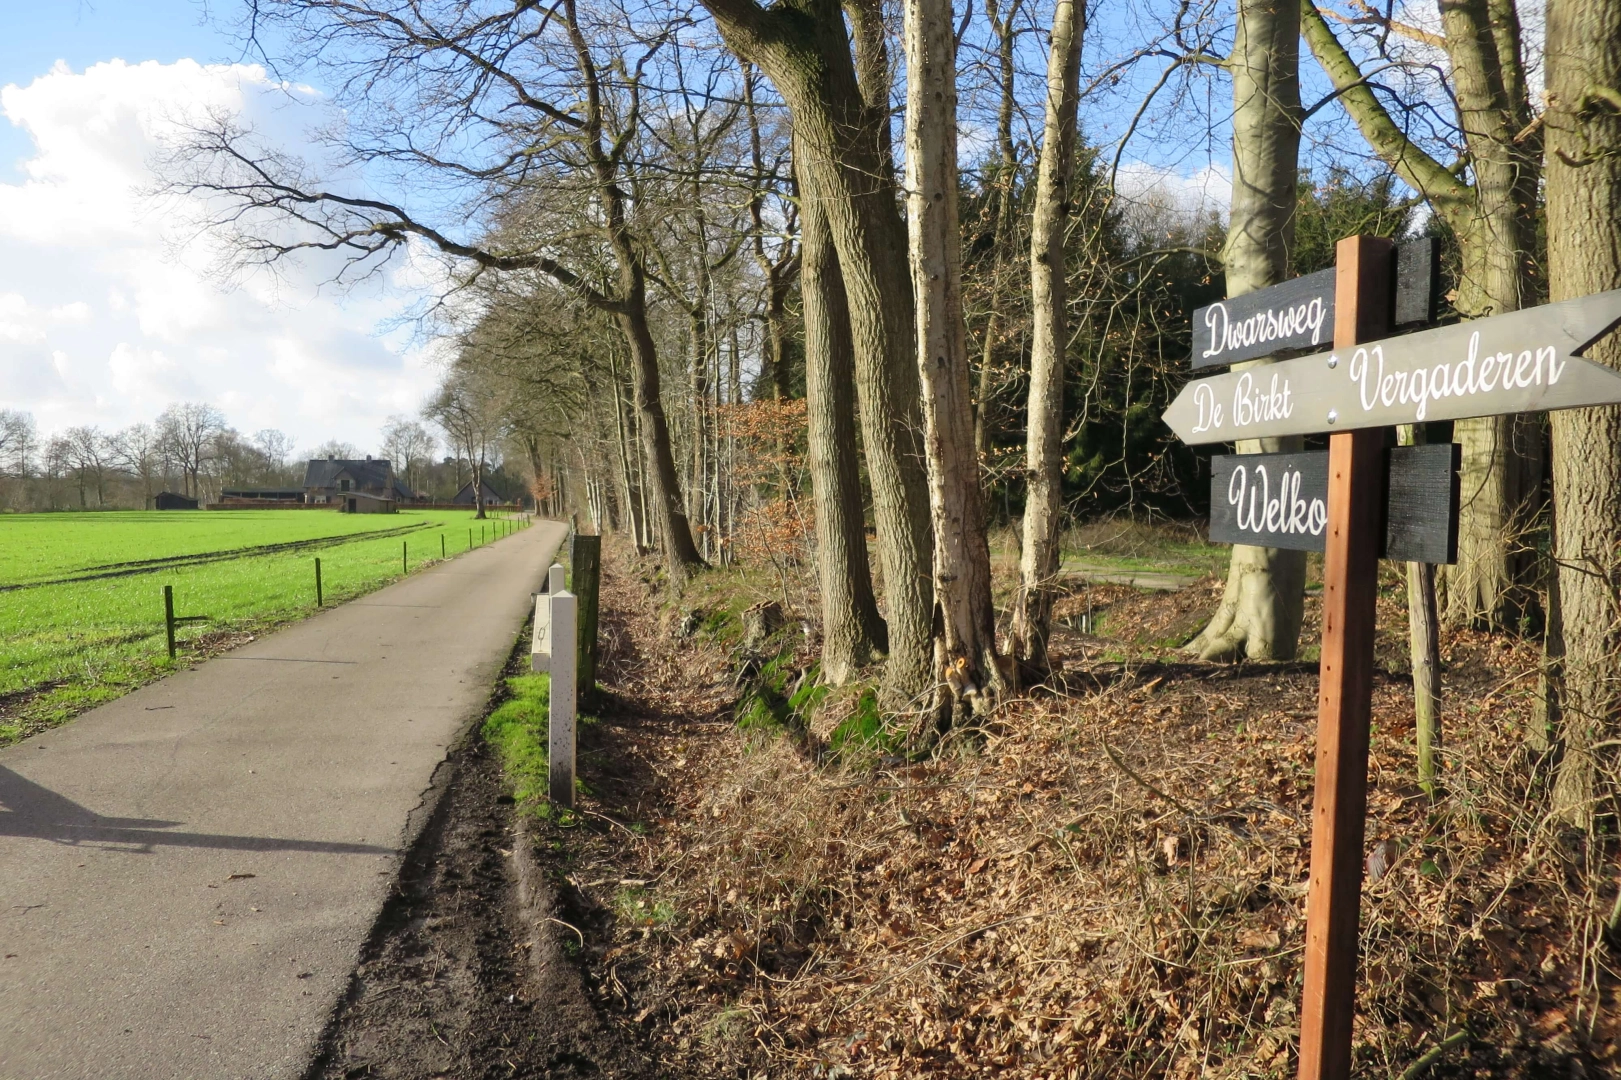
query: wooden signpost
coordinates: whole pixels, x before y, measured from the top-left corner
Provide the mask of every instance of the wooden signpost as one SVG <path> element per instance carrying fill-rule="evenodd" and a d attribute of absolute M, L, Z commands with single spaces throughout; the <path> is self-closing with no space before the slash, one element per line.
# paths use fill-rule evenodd
<path fill-rule="evenodd" d="M 1392 339 L 1401 297 L 1394 285 L 1396 245 L 1373 237 L 1350 237 L 1338 243 L 1333 304 L 1311 305 L 1310 287 L 1294 281 L 1229 302 L 1234 313 L 1272 312 L 1208 357 L 1196 343 L 1194 366 L 1238 361 L 1276 353 L 1279 341 L 1298 340 L 1309 324 L 1332 319 L 1332 350 L 1189 383 L 1163 416 L 1182 441 L 1195 444 L 1284 435 L 1331 432 L 1325 465 L 1310 455 L 1274 455 L 1265 496 L 1255 497 L 1256 467 L 1267 465 L 1263 455 L 1215 460 L 1227 487 L 1213 486 L 1212 538 L 1224 513 L 1221 537 L 1278 547 L 1320 544 L 1325 553 L 1318 723 L 1299 1064 L 1299 1080 L 1349 1080 L 1363 856 L 1378 560 L 1381 550 L 1408 561 L 1449 562 L 1456 547 L 1456 448 L 1420 447 L 1404 462 L 1388 449 L 1389 425 L 1621 403 L 1621 374 L 1577 355 L 1621 323 L 1621 289 Z M 1242 496 L 1227 500 L 1243 465 Z M 1444 500 L 1447 521 L 1437 529 L 1435 507 Z"/>

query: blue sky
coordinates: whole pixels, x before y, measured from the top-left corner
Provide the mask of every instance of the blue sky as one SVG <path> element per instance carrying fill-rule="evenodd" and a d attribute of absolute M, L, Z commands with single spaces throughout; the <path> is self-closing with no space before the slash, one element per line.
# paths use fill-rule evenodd
<path fill-rule="evenodd" d="M 304 126 L 317 120 L 318 91 L 287 93 L 254 64 L 232 32 L 245 7 L 242 0 L 0 0 L 0 251 L 0 407 L 30 411 L 44 434 L 85 423 L 111 430 L 154 417 L 172 400 L 204 400 L 219 406 L 240 431 L 280 428 L 305 448 L 335 437 L 371 450 L 388 415 L 415 413 L 438 377 L 435 347 L 419 338 L 408 314 L 443 282 L 443 267 L 408 256 L 381 278 L 347 292 L 329 285 L 330 268 L 316 264 L 290 269 L 278 278 L 225 281 L 219 270 L 225 255 L 219 240 L 184 229 L 186 207 L 153 198 L 153 163 L 170 135 L 210 107 L 273 129 L 284 147 L 296 153 Z M 1202 119 L 1181 125 L 1175 108 L 1155 116 L 1128 154 L 1143 170 L 1132 182 L 1140 192 L 1168 186 L 1171 201 L 1227 196 L 1220 159 L 1212 165 Z M 1089 45 L 1089 66 L 1140 37 L 1141 4 L 1129 4 L 1096 21 Z M 1124 117 L 1099 110 L 1085 120 L 1094 139 L 1117 134 Z M 1041 37 L 1026 38 L 1027 79 L 1040 83 Z M 1224 134 L 1217 134 L 1214 151 L 1225 159 Z"/>
<path fill-rule="evenodd" d="M 0 0 L 0 214 L 0 407 L 30 412 L 44 436 L 84 423 L 111 430 L 154 418 L 170 401 L 208 401 L 245 434 L 270 427 L 286 432 L 304 449 L 335 437 L 375 451 L 380 427 L 391 414 L 414 414 L 438 378 L 433 349 L 415 334 L 408 313 L 437 282 L 433 270 L 404 259 L 383 278 L 348 291 L 329 286 L 330 267 L 288 266 L 281 274 L 231 278 L 222 273 L 227 253 L 216 238 L 196 232 L 197 207 L 157 195 L 152 163 L 171 135 L 208 108 L 241 116 L 290 136 L 294 152 L 304 112 L 253 63 L 244 63 L 228 28 L 210 24 L 202 0 Z M 212 14 L 231 20 L 242 10 L 237 0 L 211 0 Z"/>
<path fill-rule="evenodd" d="M 46 73 L 59 59 L 78 72 L 97 62 L 119 58 L 134 62 L 153 59 L 167 64 L 185 57 L 205 62 L 237 59 L 231 40 L 205 21 L 209 6 L 199 0 L 2 0 L 6 33 L 0 35 L 0 85 L 25 84 Z M 10 124 L 0 124 L 0 159 L 6 176 L 14 177 L 18 162 L 29 154 L 31 144 L 26 132 Z M 221 0 L 214 0 L 213 9 L 222 10 Z"/>

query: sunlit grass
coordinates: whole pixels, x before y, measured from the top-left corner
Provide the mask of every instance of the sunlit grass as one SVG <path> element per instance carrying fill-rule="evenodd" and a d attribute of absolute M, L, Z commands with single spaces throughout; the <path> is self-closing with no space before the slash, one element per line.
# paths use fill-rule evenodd
<path fill-rule="evenodd" d="M 193 512 L 17 515 L 0 518 L 0 586 L 23 584 L 0 593 L 0 745 L 55 724 L 162 675 L 223 635 L 256 633 L 315 611 L 314 558 L 321 558 L 324 600 L 327 606 L 369 592 L 402 576 L 402 542 L 412 570 L 495 538 L 495 522 L 473 522 L 471 511 L 407 511 L 390 515 L 344 515 L 327 511 Z M 314 539 L 330 542 L 301 551 L 248 554 L 200 564 L 153 568 L 126 575 L 49 584 L 26 584 L 99 571 L 87 568 L 175 555 L 196 555 Z M 166 655 L 163 586 L 173 586 L 177 615 L 207 615 L 209 621 L 178 627 L 179 660 L 171 663 Z"/>

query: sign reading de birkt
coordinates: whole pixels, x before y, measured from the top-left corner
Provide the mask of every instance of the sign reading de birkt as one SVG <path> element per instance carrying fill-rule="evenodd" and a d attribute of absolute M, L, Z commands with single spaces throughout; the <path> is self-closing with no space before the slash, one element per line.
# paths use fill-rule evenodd
<path fill-rule="evenodd" d="M 1621 289 L 1573 300 L 1561 302 L 1198 380 L 1186 385 L 1162 417 L 1184 443 L 1195 444 L 1621 403 L 1621 373 L 1576 355 L 1621 323 Z"/>

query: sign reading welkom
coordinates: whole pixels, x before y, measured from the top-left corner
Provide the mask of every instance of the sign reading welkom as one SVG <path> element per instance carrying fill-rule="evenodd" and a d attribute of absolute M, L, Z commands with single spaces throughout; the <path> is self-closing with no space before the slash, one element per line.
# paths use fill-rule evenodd
<path fill-rule="evenodd" d="M 1621 289 L 1577 299 L 1280 362 L 1257 369 L 1214 376 L 1187 384 L 1163 416 L 1182 441 L 1193 444 L 1621 403 L 1621 374 L 1578 356 L 1580 350 L 1621 323 Z"/>
<path fill-rule="evenodd" d="M 1329 466 L 1327 451 L 1212 456 L 1210 540 L 1214 542 L 1321 552 L 1325 550 L 1328 513 Z M 1446 564 L 1456 562 L 1459 447 L 1456 443 L 1388 448 L 1386 452 L 1386 515 L 1379 555 L 1395 561 Z"/>

